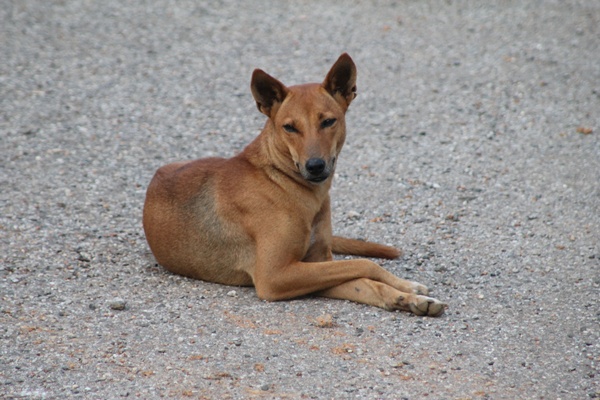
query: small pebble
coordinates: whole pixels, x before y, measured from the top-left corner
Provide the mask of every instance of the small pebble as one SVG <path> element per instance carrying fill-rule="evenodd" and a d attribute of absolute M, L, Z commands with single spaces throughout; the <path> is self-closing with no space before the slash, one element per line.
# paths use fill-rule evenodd
<path fill-rule="evenodd" d="M 118 298 L 116 298 L 111 301 L 109 305 L 111 310 L 118 310 L 120 311 L 125 309 L 126 308 L 126 304 L 125 300 Z"/>
<path fill-rule="evenodd" d="M 232 297 L 238 297 L 238 295 L 236 291 L 234 290 L 232 290 L 227 293 L 227 296 Z"/>
<path fill-rule="evenodd" d="M 360 213 L 356 212 L 358 211 L 350 210 L 352 211 L 348 211 L 347 216 L 349 218 L 354 219 L 360 217 Z"/>

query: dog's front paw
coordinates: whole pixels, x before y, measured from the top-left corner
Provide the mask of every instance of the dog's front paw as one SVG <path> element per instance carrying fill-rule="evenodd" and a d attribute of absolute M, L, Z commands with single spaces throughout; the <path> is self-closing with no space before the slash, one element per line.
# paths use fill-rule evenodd
<path fill-rule="evenodd" d="M 412 293 L 419 295 L 422 295 L 426 296 L 429 292 L 429 291 L 428 287 L 424 285 L 417 282 L 411 282 L 411 285 Z"/>
<path fill-rule="evenodd" d="M 415 315 L 437 317 L 442 315 L 447 307 L 447 304 L 440 301 L 434 298 L 429 297 L 420 295 L 416 295 L 409 304 L 410 309 Z"/>

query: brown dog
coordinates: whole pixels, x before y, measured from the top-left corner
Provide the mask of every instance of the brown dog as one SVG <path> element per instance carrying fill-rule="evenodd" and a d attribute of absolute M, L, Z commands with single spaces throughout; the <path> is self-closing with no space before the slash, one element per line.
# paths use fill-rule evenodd
<path fill-rule="evenodd" d="M 337 159 L 345 140 L 345 112 L 356 95 L 356 69 L 351 57 L 343 53 L 333 66 L 322 84 L 309 84 L 287 87 L 261 70 L 255 70 L 252 77 L 251 89 L 259 110 L 269 118 L 261 134 L 238 155 L 230 159 L 210 158 L 166 165 L 157 171 L 148 188 L 143 217 L 144 228 L 149 245 L 158 262 L 172 272 L 190 277 L 230 285 L 255 286 L 258 297 L 271 301 L 288 299 L 312 293 L 331 298 L 345 299 L 393 310 L 407 310 L 419 315 L 440 316 L 446 307 L 444 303 L 426 296 L 428 289 L 423 285 L 398 278 L 368 259 L 333 260 L 332 253 L 358 255 L 391 259 L 400 256 L 398 249 L 373 243 L 332 236 L 329 192 Z"/>

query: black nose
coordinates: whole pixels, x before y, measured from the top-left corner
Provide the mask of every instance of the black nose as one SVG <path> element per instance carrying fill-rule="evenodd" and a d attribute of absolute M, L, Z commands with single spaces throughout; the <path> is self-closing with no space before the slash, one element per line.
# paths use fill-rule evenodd
<path fill-rule="evenodd" d="M 308 172 L 313 175 L 320 175 L 325 170 L 326 164 L 324 160 L 320 158 L 311 158 L 306 162 L 305 167 Z"/>

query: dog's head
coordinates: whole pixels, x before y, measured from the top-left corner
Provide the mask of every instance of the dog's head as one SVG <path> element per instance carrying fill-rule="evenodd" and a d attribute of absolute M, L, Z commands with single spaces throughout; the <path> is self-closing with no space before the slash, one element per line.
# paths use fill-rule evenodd
<path fill-rule="evenodd" d="M 356 97 L 356 67 L 349 55 L 345 53 L 337 59 L 322 84 L 307 84 L 287 87 L 260 69 L 256 69 L 252 76 L 251 89 L 259 111 L 269 117 L 267 124 L 269 141 L 279 154 L 284 156 L 287 167 L 307 181 L 316 184 L 326 181 L 333 173 L 336 161 L 345 140 L 345 113 L 352 100 Z"/>

